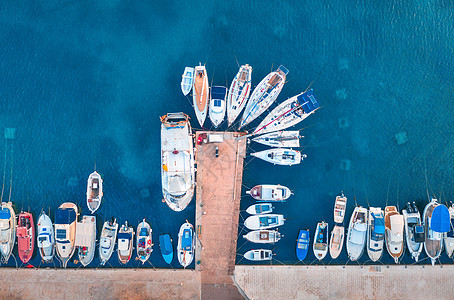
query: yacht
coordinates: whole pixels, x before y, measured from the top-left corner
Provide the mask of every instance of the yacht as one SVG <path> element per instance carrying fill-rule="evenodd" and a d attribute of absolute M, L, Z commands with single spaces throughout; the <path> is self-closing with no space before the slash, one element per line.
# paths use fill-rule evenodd
<path fill-rule="evenodd" d="M 55 238 L 53 226 L 51 219 L 42 211 L 38 219 L 37 229 L 37 246 L 42 260 L 46 263 L 51 262 L 53 259 L 55 251 Z"/>
<path fill-rule="evenodd" d="M 434 265 L 436 261 L 440 256 L 442 251 L 444 237 L 450 229 L 450 216 L 449 211 L 445 205 L 439 204 L 437 199 L 432 198 L 430 202 L 426 205 L 423 214 L 423 220 L 425 236 L 424 247 L 426 254 L 430 257 L 432 265 Z"/>
<path fill-rule="evenodd" d="M 411 203 L 407 201 L 405 209 L 402 210 L 402 214 L 404 219 L 405 234 L 407 247 L 413 259 L 417 262 L 421 253 L 423 248 L 424 239 L 424 227 L 422 226 L 421 217 L 418 209 L 414 201 L 411 205 Z"/>
<path fill-rule="evenodd" d="M 265 214 L 263 215 L 253 215 L 249 217 L 245 220 L 244 224 L 248 229 L 253 230 L 259 230 L 268 229 L 276 227 L 283 225 L 285 220 L 282 214 Z"/>
<path fill-rule="evenodd" d="M 12 251 L 14 247 L 16 236 L 16 215 L 14 210 L 12 206 L 12 202 L 1 202 L 0 215 L 0 251 L 5 263 L 7 263 L 11 255 Z"/>
<path fill-rule="evenodd" d="M 110 258 L 114 250 L 115 245 L 117 237 L 118 228 L 118 224 L 114 218 L 109 221 L 105 221 L 101 233 L 99 248 L 99 254 L 101 262 L 101 265 L 105 265 L 105 264 Z"/>
<path fill-rule="evenodd" d="M 248 100 L 250 94 L 251 88 L 251 81 L 252 67 L 247 64 L 241 66 L 237 74 L 231 84 L 228 95 L 227 102 L 227 112 L 228 126 L 230 127 L 236 119 L 243 109 Z"/>
<path fill-rule="evenodd" d="M 208 106 L 209 102 L 209 87 L 207 74 L 205 66 L 200 65 L 195 68 L 194 74 L 193 95 L 193 104 L 195 111 L 197 119 L 202 128 L 207 115 Z"/>
<path fill-rule="evenodd" d="M 382 256 L 383 252 L 384 240 L 385 227 L 384 218 L 384 213 L 382 209 L 378 207 L 369 207 L 368 217 L 367 238 L 367 252 L 370 259 L 374 262 L 378 261 Z"/>
<path fill-rule="evenodd" d="M 91 263 L 94 257 L 96 249 L 96 216 L 84 215 L 80 223 L 79 221 L 76 226 L 76 235 L 75 246 L 77 247 L 79 260 L 84 267 Z"/>
<path fill-rule="evenodd" d="M 292 193 L 289 188 L 279 185 L 273 185 L 265 184 L 261 185 L 254 186 L 251 190 L 245 192 L 252 196 L 255 200 L 260 201 L 265 201 L 282 202 L 289 198 Z"/>
<path fill-rule="evenodd" d="M 347 250 L 348 256 L 350 260 L 355 261 L 359 260 L 362 255 L 364 251 L 364 247 L 366 242 L 367 228 L 367 222 L 368 210 L 360 206 L 355 207 L 354 211 L 350 219 L 347 236 Z"/>
<path fill-rule="evenodd" d="M 211 121 L 216 129 L 222 122 L 224 120 L 226 109 L 227 88 L 222 86 L 213 86 L 210 90 L 210 94 L 209 115 Z"/>
<path fill-rule="evenodd" d="M 68 262 L 74 253 L 75 251 L 76 226 L 78 214 L 78 207 L 73 203 L 67 202 L 60 205 L 55 214 L 55 225 L 54 223 L 56 242 L 56 251 L 57 255 L 62 262 L 64 268 L 66 268 Z"/>
<path fill-rule="evenodd" d="M 300 147 L 300 140 L 303 136 L 299 136 L 299 131 L 278 131 L 276 132 L 272 132 L 268 133 L 252 138 L 252 141 L 268 146 L 273 147 L 285 147 L 289 148 L 294 147 Z"/>
<path fill-rule="evenodd" d="M 404 220 L 402 215 L 400 215 L 395 206 L 385 206 L 385 237 L 386 247 L 389 253 L 394 260 L 397 265 L 399 262 L 399 258 L 402 256 L 404 248 L 404 242 L 403 238 L 404 230 Z"/>

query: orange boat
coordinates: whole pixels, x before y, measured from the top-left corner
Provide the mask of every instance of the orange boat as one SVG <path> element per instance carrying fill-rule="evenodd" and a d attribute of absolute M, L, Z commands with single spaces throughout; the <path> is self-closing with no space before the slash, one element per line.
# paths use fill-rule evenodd
<path fill-rule="evenodd" d="M 202 128 L 207 115 L 207 111 L 209 100 L 209 92 L 208 79 L 206 70 L 205 66 L 199 66 L 195 67 L 194 83 L 193 90 L 193 103 L 196 115 L 196 116 Z"/>
<path fill-rule="evenodd" d="M 19 214 L 16 234 L 18 239 L 18 246 L 19 258 L 24 264 L 28 262 L 31 258 L 33 254 L 34 248 L 35 231 L 34 227 L 34 223 L 32 214 L 28 212 L 23 212 Z"/>

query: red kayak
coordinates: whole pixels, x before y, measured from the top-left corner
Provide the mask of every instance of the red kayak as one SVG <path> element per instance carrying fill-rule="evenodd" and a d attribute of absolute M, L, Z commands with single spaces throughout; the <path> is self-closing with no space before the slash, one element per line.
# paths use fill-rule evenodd
<path fill-rule="evenodd" d="M 23 212 L 19 214 L 16 234 L 18 239 L 18 247 L 19 257 L 24 264 L 28 262 L 31 258 L 33 254 L 34 248 L 35 231 L 34 227 L 34 223 L 32 214 L 28 212 Z"/>

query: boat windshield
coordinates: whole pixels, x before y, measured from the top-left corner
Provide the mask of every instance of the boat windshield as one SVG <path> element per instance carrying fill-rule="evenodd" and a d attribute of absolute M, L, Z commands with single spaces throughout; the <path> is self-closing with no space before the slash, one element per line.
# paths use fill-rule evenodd
<path fill-rule="evenodd" d="M 263 226 L 268 226 L 273 224 L 277 224 L 277 218 L 275 217 L 260 217 L 260 225 Z"/>

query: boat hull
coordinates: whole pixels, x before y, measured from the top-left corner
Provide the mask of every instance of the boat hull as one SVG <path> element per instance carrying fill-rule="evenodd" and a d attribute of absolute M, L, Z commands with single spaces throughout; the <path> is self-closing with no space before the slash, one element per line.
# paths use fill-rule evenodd
<path fill-rule="evenodd" d="M 250 94 L 251 88 L 251 81 L 252 67 L 246 64 L 240 67 L 239 71 L 232 82 L 229 91 L 227 101 L 227 112 L 228 126 L 230 127 L 237 118 L 243 109 L 247 102 Z"/>
<path fill-rule="evenodd" d="M 306 257 L 308 252 L 310 241 L 310 234 L 309 230 L 300 230 L 298 236 L 296 248 L 296 253 L 298 260 L 303 261 Z"/>
<path fill-rule="evenodd" d="M 38 218 L 37 231 L 37 245 L 41 258 L 43 262 L 48 263 L 52 261 L 55 253 L 55 239 L 52 221 L 43 211 Z"/>
<path fill-rule="evenodd" d="M 130 228 L 127 224 L 127 223 L 121 227 L 118 233 L 118 245 L 117 252 L 118 258 L 121 264 L 127 264 L 130 260 L 132 256 L 133 248 L 134 234 L 134 230 L 131 226 Z"/>
<path fill-rule="evenodd" d="M 245 192 L 252 196 L 255 200 L 260 201 L 267 201 L 282 202 L 289 198 L 292 193 L 289 188 L 279 185 L 271 185 L 266 184 L 262 185 L 258 185 L 254 187 L 249 191 Z"/>
<path fill-rule="evenodd" d="M 377 229 L 375 233 L 373 227 L 380 226 L 383 230 L 384 219 L 384 214 L 381 208 L 374 207 L 370 207 L 368 214 L 368 218 L 367 241 L 367 253 L 370 259 L 374 262 L 378 261 L 382 257 L 383 253 L 384 241 L 384 234 L 380 229 L 379 233 Z M 381 222 L 382 224 L 375 224 Z M 380 218 L 380 221 L 377 219 Z M 374 214 L 375 216 L 371 215 Z"/>
<path fill-rule="evenodd" d="M 180 230 L 178 236 L 178 244 L 177 248 L 178 260 L 181 265 L 185 268 L 190 265 L 193 260 L 194 256 L 195 237 L 193 225 L 187 222 L 180 227 Z"/>
<path fill-rule="evenodd" d="M 327 223 L 323 221 L 318 223 L 316 228 L 314 237 L 313 250 L 314 254 L 319 261 L 320 261 L 325 258 L 328 252 L 328 225 Z"/>
<path fill-rule="evenodd" d="M 208 106 L 209 102 L 209 90 L 208 79 L 205 66 L 196 66 L 195 69 L 193 89 L 193 104 L 197 119 L 202 129 L 207 115 Z"/>
<path fill-rule="evenodd" d="M 346 205 L 347 203 L 347 199 L 343 194 L 341 195 L 336 197 L 334 208 L 334 222 L 337 223 L 342 224 L 345 216 Z"/>
<path fill-rule="evenodd" d="M 209 117 L 214 127 L 217 128 L 223 121 L 225 116 L 226 108 L 227 88 L 222 86 L 213 86 L 210 90 L 210 94 L 211 96 L 209 106 Z"/>
<path fill-rule="evenodd" d="M 403 228 L 396 230 L 395 229 L 392 223 L 392 218 L 398 217 L 402 217 L 402 226 L 403 224 L 403 218 L 397 211 L 396 207 L 392 206 L 386 206 L 385 209 L 385 242 L 387 250 L 390 255 L 394 260 L 397 265 L 399 262 L 399 258 L 402 256 L 404 247 L 403 246 L 404 241 L 403 240 Z"/>
<path fill-rule="evenodd" d="M 138 225 L 136 233 L 137 232 L 136 246 L 138 259 L 144 264 L 149 258 L 153 250 L 152 235 L 152 229 L 150 225 L 144 220 Z"/>
<path fill-rule="evenodd" d="M 424 247 L 426 254 L 431 260 L 432 265 L 434 265 L 436 261 L 440 256 L 442 251 L 443 245 L 443 235 L 434 233 L 430 228 L 430 223 L 429 219 L 432 215 L 433 210 L 440 205 L 436 199 L 432 199 L 425 207 L 423 214 L 423 218 L 425 234 L 425 238 Z"/>
<path fill-rule="evenodd" d="M 417 262 L 419 259 L 420 253 L 422 252 L 423 244 L 421 243 L 416 243 L 414 239 L 414 232 L 412 228 L 412 224 L 408 224 L 412 220 L 417 220 L 417 224 L 421 224 L 421 218 L 419 212 L 415 213 L 411 213 L 406 210 L 408 209 L 405 209 L 401 211 L 404 218 L 404 224 L 405 234 L 407 249 L 408 249 L 410 253 L 412 258 Z"/>
<path fill-rule="evenodd" d="M 247 260 L 254 261 L 265 261 L 272 260 L 272 250 L 260 249 L 256 250 L 250 250 L 245 253 L 244 256 Z"/>
<path fill-rule="evenodd" d="M 255 215 L 272 213 L 273 211 L 273 207 L 271 203 L 259 203 L 249 206 L 246 210 L 246 212 L 251 215 Z"/>
<path fill-rule="evenodd" d="M 306 157 L 305 155 L 302 156 L 300 152 L 295 150 L 284 148 L 275 148 L 253 153 L 250 154 L 253 156 L 259 158 L 267 162 L 277 165 L 285 165 L 290 166 L 295 165 L 301 163 L 302 159 Z"/>
<path fill-rule="evenodd" d="M 0 251 L 5 262 L 8 262 L 15 244 L 16 236 L 16 230 L 17 224 L 16 215 L 12 206 L 12 202 L 1 202 L 1 211 L 4 218 L 0 221 L 4 223 L 0 232 L 1 236 Z"/>
<path fill-rule="evenodd" d="M 171 263 L 173 259 L 173 249 L 172 240 L 169 234 L 161 234 L 159 237 L 160 247 L 161 253 L 164 260 L 167 264 L 171 264 Z"/>
<path fill-rule="evenodd" d="M 300 140 L 301 136 L 299 135 L 299 131 L 278 131 L 264 134 L 256 137 L 251 140 L 253 141 L 267 146 L 274 147 L 285 147 L 289 148 L 294 147 L 300 147 Z"/>

